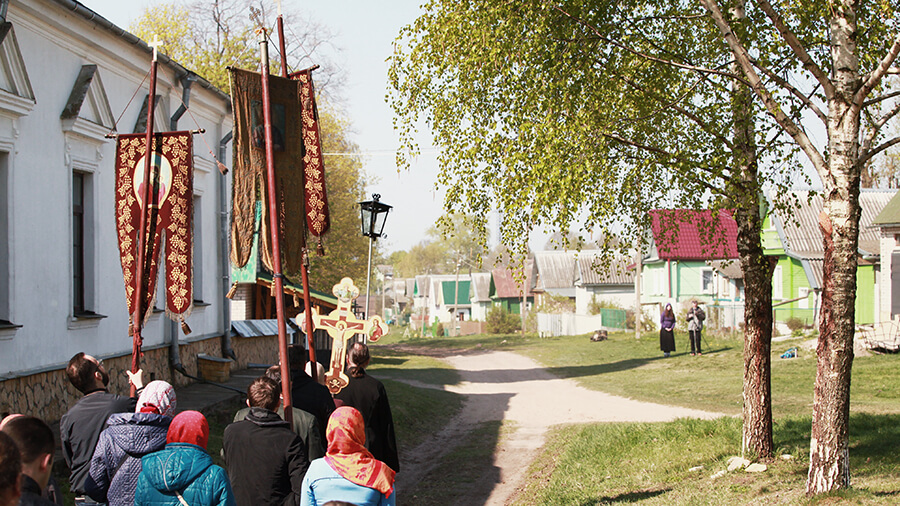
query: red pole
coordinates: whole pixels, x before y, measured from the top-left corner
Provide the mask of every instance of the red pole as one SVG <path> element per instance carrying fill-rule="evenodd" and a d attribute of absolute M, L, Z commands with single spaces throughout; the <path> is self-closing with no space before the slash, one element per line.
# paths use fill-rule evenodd
<path fill-rule="evenodd" d="M 307 264 L 308 259 L 305 234 L 301 235 L 303 258 L 301 264 L 301 278 L 303 293 L 304 309 L 307 315 L 306 322 L 306 331 L 308 346 L 310 364 L 316 364 L 316 355 L 312 317 Z M 288 78 L 289 76 L 286 62 L 287 58 L 282 15 L 279 13 L 277 20 L 277 27 L 278 31 L 281 56 L 282 77 Z M 312 371 L 314 378 L 316 374 L 315 368 Z"/>
<path fill-rule="evenodd" d="M 134 310 L 133 317 L 133 347 L 131 372 L 136 373 L 140 368 L 140 359 L 142 343 L 141 333 L 143 318 L 143 281 L 146 265 L 146 255 L 148 248 L 147 239 L 148 215 L 152 210 L 157 194 L 150 189 L 152 164 L 152 141 L 155 101 L 157 65 L 157 52 L 156 45 L 153 45 L 153 53 L 151 63 L 145 143 L 145 166 L 143 182 L 141 219 L 138 240 L 136 244 L 137 250 L 136 286 L 132 306 Z M 133 398 L 136 394 L 135 386 L 130 385 L 130 394 Z M 150 237 L 149 244 L 153 243 L 153 237 Z"/>
<path fill-rule="evenodd" d="M 272 139 L 271 109 L 269 89 L 269 66 L 268 49 L 265 29 L 263 27 L 260 40 L 261 60 L 262 92 L 265 133 L 265 141 L 268 202 L 273 264 L 273 288 L 275 292 L 276 308 L 278 324 L 278 336 L 281 371 L 282 394 L 284 407 L 284 418 L 289 424 L 293 423 L 290 378 L 285 320 L 283 278 L 280 245 L 279 209 L 277 203 L 274 161 L 274 153 Z"/>

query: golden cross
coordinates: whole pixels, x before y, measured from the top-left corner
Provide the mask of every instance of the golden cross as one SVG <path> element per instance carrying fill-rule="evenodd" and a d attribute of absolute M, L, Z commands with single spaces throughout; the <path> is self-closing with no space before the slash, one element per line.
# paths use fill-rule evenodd
<path fill-rule="evenodd" d="M 371 341 L 375 342 L 383 335 L 387 334 L 389 329 L 381 316 L 375 316 L 368 320 L 356 319 L 351 310 L 352 301 L 359 296 L 359 290 L 353 283 L 352 278 L 344 277 L 339 284 L 333 286 L 333 294 L 338 298 L 338 307 L 326 316 L 321 316 L 316 309 L 312 308 L 311 314 L 314 328 L 326 330 L 333 340 L 330 369 L 326 375 L 326 385 L 332 394 L 336 394 L 349 384 L 349 379 L 342 370 L 346 359 L 346 342 L 357 334 L 366 335 Z M 305 311 L 296 317 L 296 321 L 301 329 L 305 329 L 307 313 Z"/>

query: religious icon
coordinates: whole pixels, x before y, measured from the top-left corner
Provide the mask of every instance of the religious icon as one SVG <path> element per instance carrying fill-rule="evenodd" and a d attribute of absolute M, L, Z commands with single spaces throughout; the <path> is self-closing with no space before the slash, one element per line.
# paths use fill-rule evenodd
<path fill-rule="evenodd" d="M 155 201 L 156 205 L 161 207 L 165 202 L 171 187 L 172 177 L 172 168 L 169 159 L 157 152 L 153 152 L 151 160 L 151 178 L 150 180 L 151 188 L 158 187 L 157 196 Z M 142 155 L 135 163 L 132 170 L 133 191 L 142 208 L 144 208 L 143 200 L 144 190 L 144 176 L 146 165 L 146 158 Z M 153 181 L 153 176 L 157 176 L 157 181 Z"/>
<path fill-rule="evenodd" d="M 272 135 L 272 145 L 273 151 L 285 151 L 285 137 L 284 132 L 286 131 L 285 108 L 283 104 L 271 103 Z M 264 115 L 261 101 L 253 100 L 251 103 L 252 114 L 251 119 L 251 127 L 252 145 L 257 148 L 265 149 L 265 132 Z"/>

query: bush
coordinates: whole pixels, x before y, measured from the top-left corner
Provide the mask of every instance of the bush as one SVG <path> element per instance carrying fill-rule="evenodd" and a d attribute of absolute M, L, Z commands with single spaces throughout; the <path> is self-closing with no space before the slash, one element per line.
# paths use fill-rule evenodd
<path fill-rule="evenodd" d="M 521 320 L 520 316 L 509 313 L 502 306 L 493 306 L 488 311 L 486 319 L 486 332 L 489 334 L 509 334 L 517 332 L 521 329 Z"/>
<path fill-rule="evenodd" d="M 601 313 L 601 309 L 622 309 L 621 306 L 614 302 L 605 300 L 599 300 L 596 298 L 596 294 L 592 294 L 591 300 L 588 304 L 587 310 L 589 315 L 596 315 Z"/>
<path fill-rule="evenodd" d="M 444 326 L 442 322 L 438 322 L 435 326 L 434 331 L 434 337 L 444 337 L 445 335 L 445 331 Z"/>
<path fill-rule="evenodd" d="M 646 310 L 642 310 L 641 315 L 641 331 L 651 331 L 656 329 L 656 325 L 653 318 Z M 630 330 L 635 330 L 635 313 L 633 309 L 626 309 L 626 328 Z"/>
<path fill-rule="evenodd" d="M 801 318 L 795 317 L 787 319 L 785 323 L 788 328 L 792 331 L 792 334 L 797 331 L 805 328 L 805 322 Z"/>

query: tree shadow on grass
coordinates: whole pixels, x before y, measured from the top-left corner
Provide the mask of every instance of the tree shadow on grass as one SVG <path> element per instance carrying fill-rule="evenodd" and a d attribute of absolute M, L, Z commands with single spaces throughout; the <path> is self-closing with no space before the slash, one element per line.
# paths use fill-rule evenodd
<path fill-rule="evenodd" d="M 582 506 L 592 506 L 596 504 L 634 503 L 653 498 L 661 495 L 672 489 L 670 488 L 664 488 L 660 489 L 646 490 L 623 493 L 616 496 L 609 496 L 601 497 L 597 499 L 582 503 Z"/>

